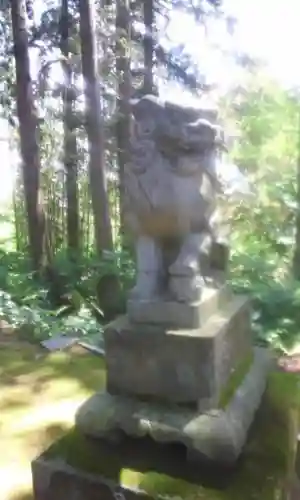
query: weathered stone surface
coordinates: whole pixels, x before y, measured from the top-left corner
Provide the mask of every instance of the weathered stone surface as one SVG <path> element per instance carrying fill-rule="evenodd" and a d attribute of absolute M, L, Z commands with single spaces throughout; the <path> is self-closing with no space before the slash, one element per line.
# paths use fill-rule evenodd
<path fill-rule="evenodd" d="M 221 130 L 217 123 L 216 113 L 196 107 L 185 107 L 178 104 L 166 102 L 155 96 L 145 96 L 132 105 L 133 121 L 131 144 L 131 161 L 126 164 L 124 177 L 125 187 L 125 211 L 127 224 L 135 236 L 137 259 L 137 281 L 131 296 L 136 299 L 151 299 L 169 292 L 175 300 L 188 302 L 198 299 L 205 284 L 205 277 L 210 276 L 216 269 L 225 271 L 228 257 L 225 251 L 216 256 L 216 247 L 221 236 L 222 221 L 217 210 L 217 193 L 223 189 L 216 172 L 216 162 L 223 147 L 224 138 Z"/>
<path fill-rule="evenodd" d="M 125 316 L 110 324 L 104 333 L 107 370 L 107 391 L 113 394 L 134 395 L 139 397 L 162 400 L 178 403 L 201 405 L 201 400 L 205 401 L 205 407 L 211 407 L 217 402 L 220 392 L 237 363 L 251 351 L 250 313 L 248 299 L 241 297 L 236 297 L 230 301 L 224 310 L 212 316 L 201 329 L 168 329 L 155 325 L 131 325 Z"/>
<path fill-rule="evenodd" d="M 101 439 L 94 439 L 86 436 L 77 429 L 71 429 L 33 461 L 32 466 L 35 500 L 113 500 L 126 500 L 154 498 L 158 500 L 169 498 L 183 498 L 187 500 L 240 500 L 267 499 L 298 500 L 295 487 L 291 493 L 291 481 L 294 477 L 296 444 L 298 431 L 299 393 L 299 377 L 275 371 L 269 375 L 266 394 L 257 413 L 240 461 L 231 468 L 202 463 L 187 463 L 185 447 L 177 444 L 167 445 L 153 441 L 149 437 L 141 438 L 132 438 L 126 435 L 118 445 L 112 445 Z"/>
<path fill-rule="evenodd" d="M 152 498 L 143 492 L 133 491 L 125 487 L 120 487 L 117 480 L 113 481 L 111 479 L 86 473 L 76 470 L 63 461 L 58 459 L 50 460 L 39 458 L 32 463 L 33 484 L 34 494 L 34 500 L 124 500 L 142 499 L 145 500 Z"/>
<path fill-rule="evenodd" d="M 231 297 L 231 292 L 228 286 L 224 285 L 218 289 L 214 288 L 204 288 L 202 292 L 202 296 L 200 300 L 187 303 L 168 299 L 159 298 L 146 300 L 134 299 L 129 300 L 127 304 L 127 311 L 129 320 L 133 323 L 137 323 L 163 325 L 170 328 L 176 328 L 193 329 L 201 327 L 208 321 L 210 317 L 224 307 Z"/>
<path fill-rule="evenodd" d="M 233 463 L 239 455 L 245 442 L 248 430 L 259 404 L 265 388 L 267 372 L 270 366 L 270 354 L 263 349 L 256 348 L 253 363 L 248 373 L 224 410 L 219 409 L 204 413 L 184 407 L 164 404 L 142 402 L 136 398 L 121 396 L 114 396 L 107 393 L 102 393 L 92 396 L 79 410 L 76 416 L 76 424 L 84 434 L 96 437 L 104 434 L 114 429 L 120 429 L 129 435 L 141 437 L 147 435 L 159 442 L 179 442 L 184 444 L 188 449 L 201 454 L 211 460 L 226 464 Z"/>

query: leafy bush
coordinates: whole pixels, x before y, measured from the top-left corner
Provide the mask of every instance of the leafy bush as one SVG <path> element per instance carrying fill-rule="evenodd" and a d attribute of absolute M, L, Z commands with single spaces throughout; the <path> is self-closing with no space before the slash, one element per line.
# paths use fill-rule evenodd
<path fill-rule="evenodd" d="M 277 349 L 287 351 L 296 346 L 300 341 L 300 282 L 290 278 L 287 268 L 286 258 L 270 252 L 268 261 L 264 255 L 253 254 L 234 254 L 232 258 L 231 275 L 231 283 L 235 292 L 247 294 L 252 299 L 253 309 L 253 326 L 257 341 L 264 344 L 268 344 Z"/>
<path fill-rule="evenodd" d="M 120 303 L 124 302 L 126 291 L 133 281 L 134 277 L 134 267 L 132 261 L 123 253 L 108 254 L 101 260 L 93 256 L 72 263 L 62 254 L 57 256 L 54 266 L 62 288 L 59 293 L 67 299 L 67 305 L 62 304 L 55 308 L 51 300 L 51 283 L 43 282 L 36 279 L 30 271 L 30 263 L 24 256 L 15 252 L 6 252 L 2 251 L 0 255 L 0 317 L 6 320 L 18 330 L 20 334 L 32 340 L 40 340 L 59 334 L 93 335 L 102 331 L 103 325 L 103 313 L 97 303 L 96 289 L 99 278 L 109 273 L 117 276 L 121 283 L 121 296 L 116 298 Z"/>
<path fill-rule="evenodd" d="M 75 335 L 92 335 L 101 332 L 101 326 L 92 315 L 89 309 L 85 308 L 81 308 L 77 313 L 66 317 L 58 318 L 56 312 L 44 308 L 37 303 L 33 303 L 29 306 L 25 305 L 21 306 L 17 305 L 12 299 L 10 295 L 0 290 L 0 317 L 8 322 L 12 326 L 13 326 L 21 337 L 31 341 L 39 341 L 58 334 Z"/>

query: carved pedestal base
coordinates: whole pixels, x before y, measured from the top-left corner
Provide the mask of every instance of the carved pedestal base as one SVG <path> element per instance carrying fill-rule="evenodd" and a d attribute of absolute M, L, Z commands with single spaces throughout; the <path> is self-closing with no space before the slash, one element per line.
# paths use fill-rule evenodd
<path fill-rule="evenodd" d="M 148 435 L 158 442 L 179 442 L 185 445 L 190 459 L 205 457 L 218 463 L 229 464 L 233 463 L 238 457 L 246 440 L 248 430 L 254 417 L 255 412 L 259 406 L 265 387 L 267 373 L 270 363 L 270 357 L 267 351 L 256 348 L 252 365 L 244 379 L 224 409 L 217 409 L 204 413 L 183 406 L 153 402 L 143 402 L 135 397 L 113 396 L 107 393 L 100 393 L 93 396 L 78 410 L 76 417 L 76 423 L 79 429 L 86 435 L 111 439 L 118 437 L 115 431 L 121 430 L 130 436 L 143 436 Z"/>

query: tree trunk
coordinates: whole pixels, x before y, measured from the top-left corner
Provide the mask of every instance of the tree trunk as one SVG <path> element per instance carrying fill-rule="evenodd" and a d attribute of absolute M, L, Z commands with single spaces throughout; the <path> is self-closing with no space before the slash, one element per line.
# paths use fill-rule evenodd
<path fill-rule="evenodd" d="M 144 52 L 144 81 L 143 90 L 145 94 L 149 94 L 153 93 L 153 54 L 154 50 L 153 43 L 153 19 L 154 13 L 153 4 L 153 0 L 143 0 L 143 8 L 145 31 L 145 35 L 143 40 Z"/>
<path fill-rule="evenodd" d="M 124 219 L 124 172 L 125 166 L 129 159 L 130 124 L 131 116 L 130 102 L 131 90 L 130 59 L 130 13 L 128 0 L 117 0 L 116 25 L 117 38 L 116 47 L 116 66 L 118 82 L 117 118 L 116 129 L 117 152 L 118 158 L 119 182 L 120 208 L 120 229 L 123 246 L 125 243 L 126 235 Z"/>
<path fill-rule="evenodd" d="M 102 251 L 112 249 L 112 233 L 109 214 L 109 207 L 105 174 L 104 147 L 105 149 L 103 118 L 101 106 L 99 84 L 97 76 L 97 59 L 95 35 L 95 14 L 91 0 L 79 0 L 80 26 L 82 69 L 85 87 L 86 115 L 86 127 L 89 145 L 89 171 L 91 196 L 94 218 L 94 225 L 96 245 L 98 253 L 102 255 Z"/>
<path fill-rule="evenodd" d="M 74 119 L 73 112 L 74 104 L 72 88 L 72 71 L 69 60 L 69 41 L 68 43 L 70 18 L 68 8 L 68 0 L 62 0 L 60 25 L 61 29 L 61 51 L 64 58 L 63 66 L 65 85 L 63 99 L 64 140 L 64 162 L 66 177 L 67 213 L 67 233 L 68 249 L 70 257 L 74 258 L 79 252 L 80 237 L 79 234 L 79 214 L 78 191 L 78 176 L 77 151 L 76 130 L 74 126 Z"/>
<path fill-rule="evenodd" d="M 43 255 L 44 223 L 44 219 L 39 197 L 40 195 L 40 161 L 37 137 L 37 120 L 34 105 L 30 72 L 30 65 L 28 49 L 28 36 L 26 22 L 26 4 L 25 0 L 10 0 L 11 9 L 12 27 L 16 68 L 17 111 L 19 122 L 20 145 L 22 161 L 22 168 L 27 216 L 29 243 L 30 252 L 34 269 L 38 271 L 41 268 Z"/>

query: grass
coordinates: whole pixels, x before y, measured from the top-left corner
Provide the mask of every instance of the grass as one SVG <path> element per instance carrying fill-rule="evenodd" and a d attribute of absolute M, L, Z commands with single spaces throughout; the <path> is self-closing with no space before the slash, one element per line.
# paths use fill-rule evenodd
<path fill-rule="evenodd" d="M 57 353 L 47 355 L 36 346 L 16 340 L 6 341 L 0 339 L 0 443 L 5 453 L 0 454 L 0 498 L 4 500 L 32 500 L 30 462 L 48 448 L 48 453 L 64 455 L 69 463 L 81 469 L 104 474 L 123 484 L 144 490 L 155 498 L 162 494 L 184 498 L 188 500 L 278 500 L 287 486 L 293 471 L 295 448 L 295 434 L 297 429 L 300 400 L 297 376 L 278 372 L 271 374 L 265 399 L 252 430 L 243 456 L 236 469 L 228 477 L 202 475 L 198 469 L 183 477 L 184 464 L 182 450 L 173 447 L 171 453 L 164 448 L 153 447 L 153 443 L 147 442 L 143 445 L 148 451 L 141 455 L 138 442 L 126 452 L 117 454 L 108 449 L 92 448 L 82 436 L 72 429 L 76 409 L 89 395 L 105 386 L 105 368 L 103 360 L 90 354 L 74 353 Z M 172 471 L 175 463 L 177 472 Z"/>
<path fill-rule="evenodd" d="M 37 347 L 22 342 L 18 343 L 14 342 L 0 345 L 0 412 L 1 416 L 0 425 L 0 435 L 1 449 L 6 451 L 0 454 L 0 498 L 4 500 L 32 500 L 30 461 L 54 441 L 72 427 L 76 407 L 93 392 L 103 386 L 105 379 L 105 372 L 102 359 L 89 354 L 71 355 L 64 353 L 53 354 L 45 356 Z"/>

